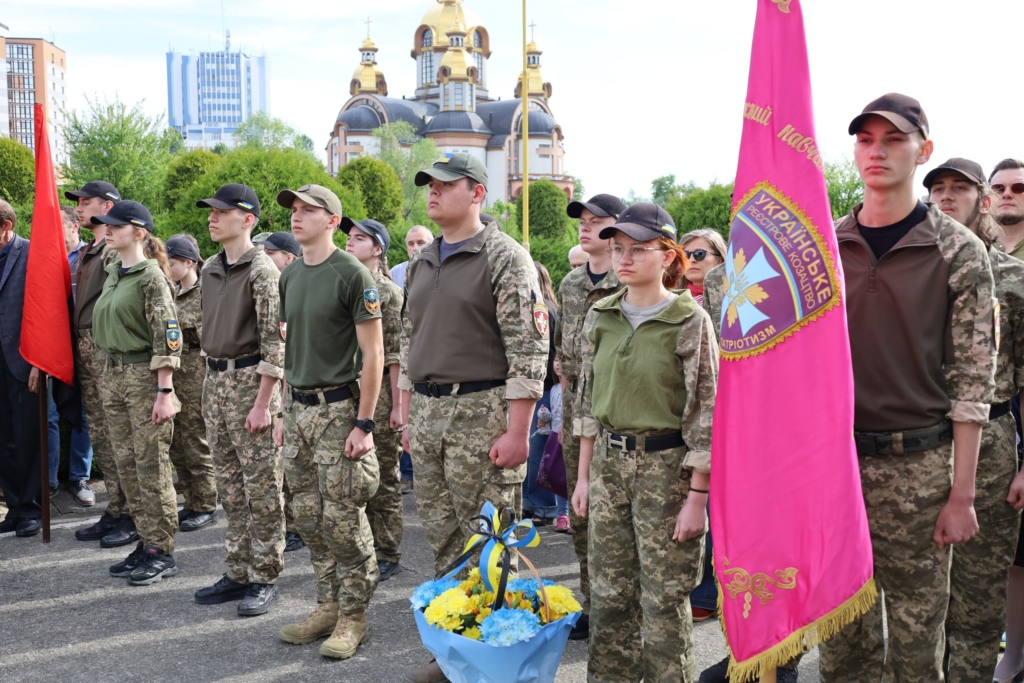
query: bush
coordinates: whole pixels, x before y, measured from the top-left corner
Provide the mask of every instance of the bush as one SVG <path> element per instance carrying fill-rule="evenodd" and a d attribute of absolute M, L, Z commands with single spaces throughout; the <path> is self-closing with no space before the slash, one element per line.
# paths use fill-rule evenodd
<path fill-rule="evenodd" d="M 187 191 L 198 179 L 222 161 L 222 157 L 203 148 L 177 155 L 169 164 L 164 183 L 164 190 L 163 197 L 165 210 L 173 210 L 183 192 Z"/>
<path fill-rule="evenodd" d="M 570 220 L 566 212 L 568 201 L 565 194 L 559 187 L 549 180 L 543 179 L 530 183 L 530 233 L 531 239 L 543 237 L 558 241 L 571 225 Z M 516 220 L 520 233 L 522 233 L 523 193 L 521 192 L 516 202 Z"/>
<path fill-rule="evenodd" d="M 31 201 L 34 191 L 34 157 L 32 151 L 15 140 L 0 137 L 0 197 L 12 204 L 23 204 Z"/>
<path fill-rule="evenodd" d="M 368 216 L 389 227 L 402 215 L 403 194 L 401 182 L 396 172 L 389 164 L 371 157 L 361 157 L 341 167 L 337 175 L 338 182 L 360 192 Z"/>
<path fill-rule="evenodd" d="M 733 184 L 725 185 L 713 181 L 707 189 L 696 188 L 681 197 L 669 201 L 666 209 L 673 218 L 680 235 L 705 227 L 713 228 L 722 234 L 724 240 L 728 240 L 732 201 Z"/>

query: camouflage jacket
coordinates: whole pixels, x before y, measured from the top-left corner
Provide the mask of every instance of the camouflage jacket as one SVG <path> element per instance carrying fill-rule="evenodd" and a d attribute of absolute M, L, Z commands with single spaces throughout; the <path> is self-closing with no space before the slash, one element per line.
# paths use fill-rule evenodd
<path fill-rule="evenodd" d="M 183 289 L 179 284 L 175 284 L 174 290 L 175 296 L 175 302 L 178 312 L 178 322 L 183 334 L 183 351 L 189 351 L 192 346 L 201 344 L 202 316 L 201 281 L 197 278 L 196 282 L 190 287 Z"/>
<path fill-rule="evenodd" d="M 597 301 L 620 291 L 622 287 L 613 270 L 609 270 L 603 279 L 595 285 L 590 277 L 586 264 L 569 272 L 560 283 L 557 298 L 559 315 L 557 323 L 553 331 L 556 351 L 558 356 L 562 375 L 571 383 L 579 377 L 581 370 L 581 355 L 582 333 L 585 319 L 588 313 Z"/>
<path fill-rule="evenodd" d="M 404 297 L 401 289 L 389 278 L 379 271 L 373 276 L 379 294 L 384 346 L 384 365 L 385 369 L 400 363 L 402 324 L 402 306 Z"/>
<path fill-rule="evenodd" d="M 1002 403 L 1012 399 L 1024 385 L 1024 262 L 1010 256 L 993 246 L 988 249 L 995 285 L 996 295 L 999 305 L 998 321 L 999 325 L 999 344 L 996 363 L 994 403 Z"/>
<path fill-rule="evenodd" d="M 720 342 L 722 306 L 724 298 L 725 265 L 721 263 L 706 274 L 704 282 L 704 292 L 702 306 L 710 317 L 717 337 Z"/>

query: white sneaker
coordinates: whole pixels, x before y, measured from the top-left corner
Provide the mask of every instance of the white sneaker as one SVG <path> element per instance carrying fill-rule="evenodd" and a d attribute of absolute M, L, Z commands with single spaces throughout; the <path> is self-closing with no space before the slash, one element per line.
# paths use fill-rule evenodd
<path fill-rule="evenodd" d="M 94 505 L 95 501 L 95 496 L 93 492 L 85 481 L 73 481 L 69 483 L 69 491 L 76 499 L 81 506 L 88 507 Z"/>

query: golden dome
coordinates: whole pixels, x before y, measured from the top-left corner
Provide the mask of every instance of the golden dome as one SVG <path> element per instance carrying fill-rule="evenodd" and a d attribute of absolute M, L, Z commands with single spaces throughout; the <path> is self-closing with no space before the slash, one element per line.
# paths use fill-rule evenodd
<path fill-rule="evenodd" d="M 454 47 L 449 47 L 444 54 L 439 67 L 448 67 L 450 73 L 445 80 L 458 79 L 468 79 L 468 69 L 472 62 L 464 48 Z"/>
<path fill-rule="evenodd" d="M 376 51 L 377 49 L 373 41 L 368 37 L 361 43 L 361 50 L 372 50 Z"/>
<path fill-rule="evenodd" d="M 531 41 L 526 48 L 527 53 L 532 53 L 541 54 L 541 52 L 534 41 Z"/>
<path fill-rule="evenodd" d="M 449 31 L 456 29 L 466 33 L 468 46 L 473 44 L 472 35 L 477 28 L 483 28 L 477 15 L 471 10 L 464 6 L 463 0 L 436 0 L 436 4 L 427 11 L 420 22 L 420 26 L 426 25 L 430 27 L 434 34 L 433 45 L 438 46 L 447 46 L 449 42 L 448 37 Z"/>

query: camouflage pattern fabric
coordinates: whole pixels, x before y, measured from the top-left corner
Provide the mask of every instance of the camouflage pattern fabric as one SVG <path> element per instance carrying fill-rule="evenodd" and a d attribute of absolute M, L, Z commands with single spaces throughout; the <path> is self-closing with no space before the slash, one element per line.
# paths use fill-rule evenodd
<path fill-rule="evenodd" d="M 942 661 L 945 644 L 944 622 L 949 601 L 950 545 L 939 550 L 932 539 L 938 514 L 948 498 L 952 485 L 952 444 L 947 444 L 936 449 L 907 455 L 860 458 L 860 469 L 874 553 L 874 578 L 882 594 L 874 607 L 865 615 L 819 646 L 821 679 L 823 683 L 876 683 L 880 680 L 904 683 L 935 683 L 943 680 Z M 888 655 L 884 650 L 881 609 L 884 600 L 888 631 Z"/>
<path fill-rule="evenodd" d="M 334 602 L 326 593 L 336 586 L 339 615 L 355 615 L 366 611 L 380 577 L 373 546 L 373 537 L 365 511 L 366 504 L 376 493 L 379 483 L 379 470 L 376 455 L 372 450 L 356 461 L 344 455 L 345 444 L 357 416 L 355 400 L 348 400 L 327 404 L 322 402 L 316 406 L 307 406 L 290 400 L 285 415 L 285 469 L 293 499 L 293 515 L 300 534 L 309 547 L 317 580 L 318 602 Z"/>
<path fill-rule="evenodd" d="M 704 291 L 702 303 L 703 309 L 709 314 L 715 330 L 716 336 L 720 338 L 721 330 L 721 318 L 722 304 L 724 297 L 724 286 L 725 268 L 724 264 L 720 264 L 707 273 L 704 282 Z"/>
<path fill-rule="evenodd" d="M 519 517 L 522 506 L 522 483 L 526 475 L 527 463 L 512 469 L 498 468 L 489 459 L 490 447 L 508 428 L 509 406 L 503 397 L 504 387 L 499 387 L 462 396 L 434 398 L 415 393 L 411 397 L 409 429 L 416 482 L 414 491 L 421 520 L 435 558 L 435 571 L 440 572 L 460 556 L 469 537 L 469 520 L 478 513 L 484 501 L 489 501 L 498 508 L 512 508 Z M 513 556 L 513 570 L 517 566 Z"/>
<path fill-rule="evenodd" d="M 602 439 L 597 439 L 591 468 L 590 519 L 590 550 L 591 594 L 588 682 L 643 681 L 654 683 L 696 681 L 691 610 L 688 596 L 701 580 L 703 566 L 704 534 L 684 542 L 672 541 L 675 520 L 689 492 L 690 471 L 683 467 L 686 448 L 649 452 L 610 450 Z"/>
<path fill-rule="evenodd" d="M 178 526 L 176 499 L 168 454 L 173 432 L 173 420 L 157 426 L 151 420 L 156 394 L 157 376 L 147 362 L 124 366 L 109 366 L 105 368 L 102 384 L 103 408 L 106 414 L 108 432 L 113 445 L 118 477 L 138 532 L 144 545 L 152 545 L 171 555 L 174 550 L 174 535 Z M 173 397 L 175 408 L 180 409 L 178 399 Z"/>
<path fill-rule="evenodd" d="M 275 583 L 283 568 L 284 532 L 283 467 L 280 450 L 274 445 L 271 427 L 258 434 L 250 434 L 245 428 L 246 419 L 256 400 L 262 377 L 254 366 L 230 371 L 208 371 L 203 387 L 203 412 L 220 496 L 228 526 L 225 536 L 227 577 L 239 583 Z M 271 414 L 279 411 L 280 389 L 275 387 L 270 404 Z"/>
<path fill-rule="evenodd" d="M 107 354 L 96 346 L 91 335 L 77 339 L 77 370 L 88 427 L 88 431 L 93 450 L 94 460 L 103 473 L 103 479 L 109 498 L 106 511 L 112 518 L 118 518 L 123 510 L 127 509 L 125 494 L 119 483 L 115 458 L 108 430 L 106 414 L 103 408 L 102 383 Z"/>
<path fill-rule="evenodd" d="M 990 680 L 998 659 L 1000 642 L 1006 620 L 1007 571 L 1014 561 L 1020 526 L 1020 516 L 1006 501 L 1009 486 L 1017 471 L 1016 450 L 1016 429 L 1013 415 L 1007 414 L 984 426 L 977 473 L 975 506 L 980 530 L 968 543 L 954 545 L 950 581 L 950 602 L 946 622 L 948 660 L 947 679 L 952 683 L 965 683 Z"/>
<path fill-rule="evenodd" d="M 562 451 L 566 472 L 567 491 L 570 499 L 577 485 L 580 453 L 580 438 L 573 435 L 573 406 L 577 396 L 572 389 L 576 382 L 574 379 L 563 391 L 562 399 L 563 409 Z M 583 597 L 581 605 L 584 612 L 589 614 L 591 589 L 590 582 L 588 558 L 589 517 L 578 516 L 570 503 L 569 508 L 570 523 L 572 530 L 571 537 L 580 568 L 580 591 Z"/>

